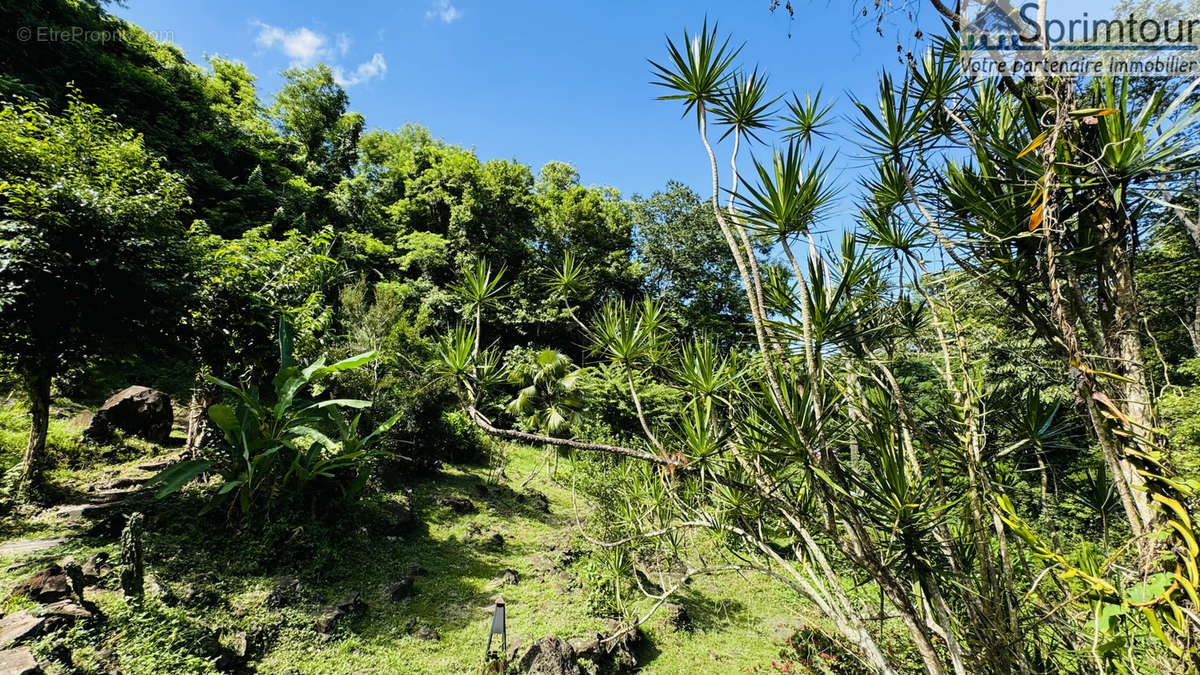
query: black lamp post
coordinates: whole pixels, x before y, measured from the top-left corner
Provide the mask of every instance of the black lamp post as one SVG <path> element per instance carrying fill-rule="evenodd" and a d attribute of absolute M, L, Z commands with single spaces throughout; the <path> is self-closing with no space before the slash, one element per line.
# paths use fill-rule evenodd
<path fill-rule="evenodd" d="M 499 672 L 503 672 L 504 666 L 504 659 L 507 654 L 506 619 L 505 600 L 501 597 L 496 601 L 488 639 L 486 657 L 488 664 L 494 664 L 499 666 Z M 493 640 L 498 634 L 500 638 L 500 649 L 498 653 L 492 649 Z"/>

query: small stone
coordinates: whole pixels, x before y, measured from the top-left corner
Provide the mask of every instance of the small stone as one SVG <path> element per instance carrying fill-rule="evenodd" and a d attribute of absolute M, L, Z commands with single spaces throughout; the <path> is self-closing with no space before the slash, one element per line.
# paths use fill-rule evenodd
<path fill-rule="evenodd" d="M 402 577 L 397 579 L 386 581 L 381 585 L 381 591 L 384 596 L 393 601 L 399 601 L 412 597 L 415 593 L 415 580 L 411 577 Z"/>
<path fill-rule="evenodd" d="M 250 642 L 249 635 L 244 631 L 239 631 L 229 635 L 229 647 L 236 656 L 244 659 L 248 654 L 250 647 Z"/>
<path fill-rule="evenodd" d="M 302 600 L 304 595 L 303 587 L 299 579 L 293 576 L 285 575 L 276 579 L 273 587 L 268 593 L 265 603 L 268 608 L 277 609 L 287 606 Z"/>
<path fill-rule="evenodd" d="M 69 619 L 72 622 L 78 619 L 88 619 L 93 617 L 94 613 L 90 610 L 70 600 L 64 600 L 44 606 L 42 616 L 48 619 L 53 618 Z"/>
<path fill-rule="evenodd" d="M 504 585 L 514 585 L 518 584 L 520 580 L 520 576 L 518 571 L 514 569 L 503 569 L 497 578 L 498 582 Z"/>
<path fill-rule="evenodd" d="M 0 675 L 39 675 L 43 672 L 30 651 L 26 649 L 6 649 L 0 652 Z"/>
<path fill-rule="evenodd" d="M 358 614 L 366 610 L 366 606 L 358 592 L 352 592 L 335 606 L 346 614 Z"/>
<path fill-rule="evenodd" d="M 318 633 L 326 635 L 331 635 L 334 631 L 338 623 L 345 613 L 336 608 L 328 608 L 323 613 L 315 622 L 315 629 Z"/>
<path fill-rule="evenodd" d="M 571 647 L 578 657 L 585 658 L 595 661 L 599 660 L 604 654 L 600 636 L 598 634 L 592 637 L 581 637 L 569 638 L 568 643 Z"/>
<path fill-rule="evenodd" d="M 366 609 L 366 605 L 362 601 L 359 593 L 354 592 L 335 605 L 324 608 L 321 615 L 315 623 L 315 628 L 318 633 L 325 635 L 331 635 L 337 626 L 343 619 L 348 617 L 352 618 L 363 613 Z"/>
<path fill-rule="evenodd" d="M 437 630 L 427 624 L 419 624 L 411 631 L 414 638 L 425 641 L 436 641 L 440 640 L 440 635 Z"/>
<path fill-rule="evenodd" d="M 477 508 L 475 504 L 465 497 L 444 496 L 437 499 L 435 503 L 440 506 L 444 506 L 449 508 L 454 512 L 460 515 L 464 515 L 477 512 Z"/>
<path fill-rule="evenodd" d="M 220 600 L 220 596 L 213 590 L 197 584 L 188 582 L 180 589 L 179 598 L 182 605 L 189 607 L 206 607 L 214 605 Z"/>
<path fill-rule="evenodd" d="M 81 568 L 84 578 L 85 585 L 95 585 L 104 577 L 108 576 L 112 571 L 109 561 L 108 553 L 100 552 L 95 554 L 82 564 Z"/>
<path fill-rule="evenodd" d="M 499 551 L 503 550 L 505 543 L 504 537 L 500 533 L 496 533 L 489 537 L 484 544 L 485 548 L 495 551 Z"/>

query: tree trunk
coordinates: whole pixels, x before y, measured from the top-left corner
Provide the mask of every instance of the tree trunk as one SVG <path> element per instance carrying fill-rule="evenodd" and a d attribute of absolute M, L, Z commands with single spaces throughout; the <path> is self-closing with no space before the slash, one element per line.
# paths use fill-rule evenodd
<path fill-rule="evenodd" d="M 1135 428 L 1130 430 L 1138 451 L 1152 457 L 1159 448 L 1155 438 L 1155 425 L 1151 396 L 1147 384 L 1138 321 L 1138 312 L 1132 255 L 1127 248 L 1130 235 L 1130 224 L 1122 211 L 1111 205 L 1102 205 L 1098 224 L 1104 239 L 1099 268 L 1100 293 L 1103 304 L 1102 322 L 1107 354 L 1117 374 L 1124 378 L 1120 386 L 1120 402 Z M 1128 452 L 1123 452 L 1118 461 L 1132 492 L 1133 500 L 1144 528 L 1148 530 L 1155 517 L 1145 486 L 1145 479 L 1138 471 Z"/>
<path fill-rule="evenodd" d="M 1192 322 L 1184 325 L 1192 342 L 1195 357 L 1200 357 L 1200 292 L 1198 292 L 1194 304 Z M 1200 255 L 1200 219 L 1187 216 L 1187 211 L 1181 209 L 1178 213 L 1197 255 Z"/>
<path fill-rule="evenodd" d="M 42 475 L 46 462 L 45 451 L 48 429 L 51 383 L 52 379 L 50 374 L 45 372 L 29 373 L 25 379 L 26 392 L 30 402 L 31 426 L 26 450 L 24 456 L 20 490 L 24 491 L 39 486 L 42 480 Z"/>
<path fill-rule="evenodd" d="M 207 410 L 214 401 L 214 388 L 199 375 L 197 381 L 192 390 L 189 404 L 187 436 L 183 454 L 186 459 L 196 459 L 207 440 L 212 426 L 207 415 Z"/>

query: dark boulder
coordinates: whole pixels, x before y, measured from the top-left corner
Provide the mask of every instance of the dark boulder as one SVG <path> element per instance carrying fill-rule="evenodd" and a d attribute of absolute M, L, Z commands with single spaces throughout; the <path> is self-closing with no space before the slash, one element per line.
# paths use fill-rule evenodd
<path fill-rule="evenodd" d="M 70 425 L 82 431 L 82 436 L 86 439 L 96 443 L 107 443 L 112 440 L 114 429 L 105 416 L 100 415 L 96 412 L 90 411 L 83 411 L 74 416 L 70 421 Z"/>
<path fill-rule="evenodd" d="M 531 675 L 584 675 L 577 662 L 577 655 L 569 642 L 554 636 L 547 636 L 533 643 L 522 655 L 518 664 L 519 672 Z"/>
<path fill-rule="evenodd" d="M 100 427 L 106 425 L 132 435 L 160 444 L 166 443 L 169 439 L 174 420 L 172 404 L 169 396 L 162 392 L 142 386 L 131 386 L 109 397 L 96 413 L 85 430 L 85 436 L 90 437 L 102 435 L 103 431 Z M 93 438 L 98 441 L 107 440 L 103 438 Z"/>
<path fill-rule="evenodd" d="M 48 603 L 69 598 L 72 592 L 70 581 L 63 569 L 57 564 L 52 563 L 25 581 L 17 585 L 11 592 L 11 596 L 24 597 L 39 603 Z"/>

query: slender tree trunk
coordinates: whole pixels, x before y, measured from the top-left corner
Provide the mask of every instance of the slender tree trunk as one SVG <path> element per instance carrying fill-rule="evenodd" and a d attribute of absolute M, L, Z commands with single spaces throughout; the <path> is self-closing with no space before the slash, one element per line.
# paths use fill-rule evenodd
<path fill-rule="evenodd" d="M 189 403 L 187 435 L 184 451 L 185 458 L 192 459 L 198 457 L 208 437 L 211 427 L 207 414 L 208 409 L 215 401 L 214 390 L 211 384 L 204 380 L 203 375 L 198 375 L 197 380 L 192 389 Z"/>
<path fill-rule="evenodd" d="M 1197 215 L 1189 216 L 1182 209 L 1178 213 L 1196 253 L 1200 256 L 1200 212 L 1192 212 Z M 1190 324 L 1185 323 L 1185 327 L 1191 340 L 1195 356 L 1200 357 L 1200 290 L 1198 290 L 1194 304 L 1193 315 Z"/>
<path fill-rule="evenodd" d="M 1146 371 L 1142 356 L 1142 347 L 1137 318 L 1138 312 L 1132 255 L 1127 249 L 1130 227 L 1125 214 L 1109 204 L 1101 213 L 1098 224 L 1105 238 L 1100 259 L 1100 290 L 1105 305 L 1102 320 L 1106 341 L 1105 347 L 1116 373 L 1124 378 L 1119 388 L 1121 401 L 1116 403 L 1122 406 L 1135 428 L 1130 430 L 1140 451 L 1152 456 L 1157 448 L 1154 417 L 1150 392 L 1146 382 Z M 1119 463 L 1143 526 L 1147 529 L 1156 517 L 1149 501 L 1149 493 L 1143 489 L 1145 480 L 1127 454 L 1123 453 Z"/>
<path fill-rule="evenodd" d="M 22 475 L 19 490 L 23 491 L 39 486 L 42 481 L 42 474 L 46 463 L 45 450 L 48 432 L 50 397 L 52 377 L 49 373 L 43 371 L 28 374 L 25 379 L 25 385 L 30 404 L 31 426 L 26 450 L 23 459 Z"/>

